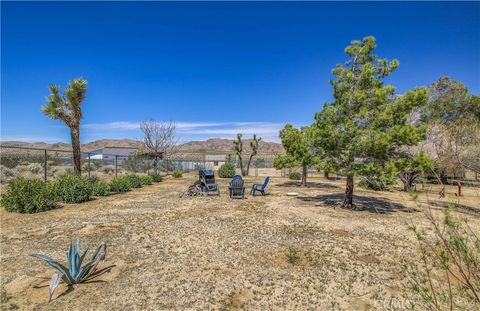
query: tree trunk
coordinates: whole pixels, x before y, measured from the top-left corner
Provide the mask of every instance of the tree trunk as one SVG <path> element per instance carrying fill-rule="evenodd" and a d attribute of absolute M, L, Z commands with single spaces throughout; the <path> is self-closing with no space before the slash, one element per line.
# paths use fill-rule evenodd
<path fill-rule="evenodd" d="M 80 141 L 79 124 L 72 127 L 71 128 L 71 139 L 73 156 L 74 172 L 75 174 L 80 175 L 81 175 L 81 158 Z"/>
<path fill-rule="evenodd" d="M 247 165 L 246 174 L 247 177 L 249 174 L 249 170 L 251 163 L 252 159 L 254 155 L 250 155 Z"/>
<path fill-rule="evenodd" d="M 353 200 L 354 182 L 354 178 L 353 174 L 349 174 L 351 175 L 347 175 L 346 184 L 345 196 L 342 205 L 343 208 L 352 208 L 354 207 Z"/>
<path fill-rule="evenodd" d="M 324 177 L 325 179 L 329 179 L 329 171 L 326 171 L 325 169 L 324 173 Z"/>
<path fill-rule="evenodd" d="M 304 187 L 302 186 L 306 187 L 307 185 L 307 166 L 303 166 L 302 169 L 302 175 L 301 186 Z"/>
<path fill-rule="evenodd" d="M 241 175 L 244 176 L 245 176 L 245 170 L 244 172 L 242 157 L 239 155 L 238 154 L 239 166 L 241 171 Z"/>

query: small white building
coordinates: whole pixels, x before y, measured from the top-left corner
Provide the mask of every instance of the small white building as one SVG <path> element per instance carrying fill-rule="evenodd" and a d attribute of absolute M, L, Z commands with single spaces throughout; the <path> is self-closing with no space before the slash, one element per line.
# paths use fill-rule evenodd
<path fill-rule="evenodd" d="M 111 164 L 115 164 L 115 160 L 120 166 L 129 156 L 134 156 L 137 152 L 137 148 L 121 147 L 117 147 L 107 146 L 102 148 L 81 153 L 83 159 L 101 160 L 105 163 Z"/>

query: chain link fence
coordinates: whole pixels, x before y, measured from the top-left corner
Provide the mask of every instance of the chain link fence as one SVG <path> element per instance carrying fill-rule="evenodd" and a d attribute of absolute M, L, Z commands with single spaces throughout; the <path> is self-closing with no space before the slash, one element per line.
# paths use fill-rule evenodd
<path fill-rule="evenodd" d="M 200 152 L 177 155 L 169 159 L 156 158 L 149 155 L 110 155 L 106 157 L 97 151 L 83 152 L 81 157 L 82 175 L 87 177 L 108 180 L 116 176 L 130 173 L 145 174 L 157 173 L 163 175 L 170 175 L 175 169 L 184 172 L 197 171 L 201 169 L 212 169 L 216 172 L 224 163 L 232 163 L 236 168 L 238 174 L 241 174 L 239 160 L 230 154 Z M 2 185 L 18 178 L 53 180 L 57 177 L 74 171 L 73 156 L 71 151 L 51 149 L 46 149 L 26 147 L 2 146 L 0 150 L 0 177 Z M 286 177 L 292 172 L 301 172 L 301 168 L 295 168 L 278 170 L 273 167 L 274 155 L 262 154 L 252 159 L 248 176 L 261 177 L 271 176 Z M 308 177 L 321 176 L 321 174 L 314 169 L 308 168 Z M 243 166 L 245 170 L 249 160 L 243 160 Z"/>

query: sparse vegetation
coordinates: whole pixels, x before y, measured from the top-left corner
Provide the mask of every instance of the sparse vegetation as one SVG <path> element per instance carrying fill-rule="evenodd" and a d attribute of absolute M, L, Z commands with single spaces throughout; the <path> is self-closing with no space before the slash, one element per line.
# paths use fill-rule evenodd
<path fill-rule="evenodd" d="M 1 195 L 1 203 L 2 207 L 9 212 L 32 213 L 47 211 L 55 208 L 55 204 L 49 189 L 43 181 L 37 179 L 29 180 L 21 178 L 11 182 L 5 187 L 4 191 Z"/>
<path fill-rule="evenodd" d="M 218 171 L 218 176 L 222 178 L 231 178 L 236 174 L 235 170 L 235 166 L 231 163 L 226 163 L 222 165 L 221 165 Z"/>
<path fill-rule="evenodd" d="M 172 173 L 172 175 L 174 178 L 178 178 L 182 177 L 183 174 L 181 170 L 176 169 L 176 171 L 175 169 Z"/>
<path fill-rule="evenodd" d="M 408 259 L 403 259 L 401 263 L 409 279 L 407 293 L 414 296 L 415 301 L 419 302 L 423 308 L 431 310 L 449 310 L 456 309 L 471 310 L 480 308 L 480 239 L 465 219 L 458 219 L 452 215 L 451 210 L 459 207 L 455 204 L 451 204 L 444 217 L 442 222 L 437 221 L 431 212 L 427 212 L 427 218 L 430 225 L 429 232 L 412 224 L 409 228 L 415 235 L 421 260 L 415 261 Z"/>
<path fill-rule="evenodd" d="M 296 249 L 289 247 L 285 254 L 288 264 L 289 263 L 293 266 L 299 263 L 301 257 Z"/>

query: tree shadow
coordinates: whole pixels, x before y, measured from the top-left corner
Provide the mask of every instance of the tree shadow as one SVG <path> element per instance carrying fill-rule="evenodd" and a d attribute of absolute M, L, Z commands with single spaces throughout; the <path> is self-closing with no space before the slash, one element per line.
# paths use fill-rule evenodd
<path fill-rule="evenodd" d="M 480 208 L 462 204 L 458 204 L 456 209 L 455 210 L 462 213 L 476 215 L 480 215 Z M 450 207 L 451 203 L 442 201 L 427 201 L 429 202 L 425 202 L 425 203 L 435 207 L 448 208 Z"/>
<path fill-rule="evenodd" d="M 353 195 L 353 201 L 355 205 L 355 211 L 364 211 L 379 214 L 386 214 L 400 211 L 403 212 L 418 212 L 418 209 L 408 208 L 401 204 L 393 202 L 391 200 L 384 198 L 380 198 L 369 196 L 365 196 Z M 333 193 L 335 194 L 330 194 L 314 196 L 299 197 L 297 198 L 305 202 L 317 202 L 334 207 L 340 207 L 343 201 L 344 197 L 344 193 Z"/>
<path fill-rule="evenodd" d="M 320 188 L 335 189 L 339 189 L 340 187 L 338 186 L 326 183 L 318 182 L 307 182 L 307 188 Z M 301 182 L 297 181 L 288 181 L 281 184 L 278 184 L 275 186 L 280 187 L 301 187 Z"/>

